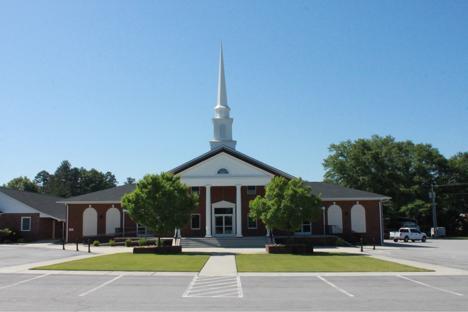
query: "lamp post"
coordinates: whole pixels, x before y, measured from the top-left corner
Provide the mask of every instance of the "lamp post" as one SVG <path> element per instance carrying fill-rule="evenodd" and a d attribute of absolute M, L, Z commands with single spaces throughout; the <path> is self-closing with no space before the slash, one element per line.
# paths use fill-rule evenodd
<path fill-rule="evenodd" d="M 323 227 L 323 235 L 326 235 L 326 226 L 325 213 L 325 209 L 327 209 L 323 206 L 321 207 L 322 211 Z"/>

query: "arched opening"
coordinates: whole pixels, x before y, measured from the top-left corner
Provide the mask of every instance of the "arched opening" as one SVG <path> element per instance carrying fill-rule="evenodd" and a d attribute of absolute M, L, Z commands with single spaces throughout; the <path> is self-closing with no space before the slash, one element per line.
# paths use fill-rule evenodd
<path fill-rule="evenodd" d="M 83 236 L 96 236 L 97 234 L 97 212 L 95 208 L 89 207 L 84 210 L 83 215 Z"/>
<path fill-rule="evenodd" d="M 342 210 L 340 206 L 333 204 L 328 208 L 327 213 L 328 225 L 331 226 L 331 234 L 339 234 L 343 232 L 342 214 Z"/>
<path fill-rule="evenodd" d="M 366 231 L 366 216 L 365 209 L 362 205 L 358 204 L 355 204 L 351 209 L 351 228 L 353 232 L 358 233 L 365 233 Z"/>
<path fill-rule="evenodd" d="M 117 208 L 111 207 L 113 208 L 108 209 L 106 213 L 106 234 L 115 234 L 117 228 L 120 228 L 120 212 Z"/>

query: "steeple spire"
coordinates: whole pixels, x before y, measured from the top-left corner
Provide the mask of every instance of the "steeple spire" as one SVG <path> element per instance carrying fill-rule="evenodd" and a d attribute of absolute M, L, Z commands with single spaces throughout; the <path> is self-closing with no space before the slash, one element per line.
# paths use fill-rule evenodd
<path fill-rule="evenodd" d="M 216 107 L 222 106 L 225 107 L 229 108 L 227 101 L 226 85 L 225 80 L 224 66 L 223 49 L 222 44 L 221 42 L 220 54 L 219 63 L 218 84 L 217 102 Z"/>
<path fill-rule="evenodd" d="M 219 64 L 218 81 L 217 100 L 215 108 L 215 115 L 213 119 L 212 118 L 213 123 L 214 137 L 210 142 L 211 149 L 214 149 L 220 146 L 226 146 L 230 148 L 235 149 L 236 141 L 232 140 L 232 126 L 233 120 L 230 116 L 230 109 L 227 103 L 227 97 L 224 67 L 223 48 L 221 43 Z"/>

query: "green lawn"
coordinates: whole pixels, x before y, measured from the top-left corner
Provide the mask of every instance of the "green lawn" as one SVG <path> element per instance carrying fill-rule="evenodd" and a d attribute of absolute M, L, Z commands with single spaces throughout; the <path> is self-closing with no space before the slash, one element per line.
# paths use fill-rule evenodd
<path fill-rule="evenodd" d="M 209 255 L 192 254 L 168 255 L 144 254 L 119 253 L 117 254 L 98 256 L 79 260 L 75 260 L 52 265 L 33 268 L 43 270 L 72 270 L 95 271 L 143 271 L 166 272 L 199 272 L 209 257 Z"/>
<path fill-rule="evenodd" d="M 239 272 L 424 272 L 429 270 L 403 265 L 396 263 L 377 259 L 367 256 L 355 254 L 335 253 L 316 253 L 312 255 L 271 254 L 242 254 L 236 256 L 237 268 Z"/>

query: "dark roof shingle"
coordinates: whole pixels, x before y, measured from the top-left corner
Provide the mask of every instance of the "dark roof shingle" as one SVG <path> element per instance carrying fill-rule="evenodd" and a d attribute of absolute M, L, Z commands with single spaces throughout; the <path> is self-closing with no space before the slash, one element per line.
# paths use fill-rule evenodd
<path fill-rule="evenodd" d="M 61 203 L 82 202 L 87 203 L 98 202 L 102 202 L 119 203 L 124 194 L 131 192 L 136 188 L 136 184 L 128 184 L 107 189 L 86 194 L 68 198 L 58 201 Z"/>
<path fill-rule="evenodd" d="M 66 214 L 66 210 L 63 204 L 56 203 L 64 198 L 44 194 L 17 190 L 0 187 L 0 191 L 8 196 L 25 204 L 32 208 L 36 209 L 40 212 L 61 220 L 65 220 Z"/>

